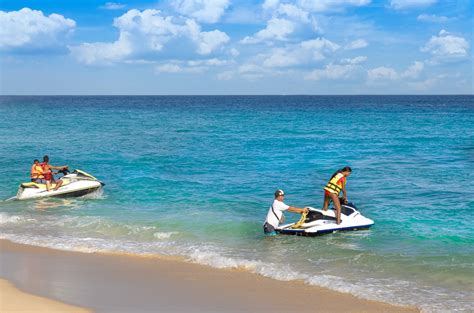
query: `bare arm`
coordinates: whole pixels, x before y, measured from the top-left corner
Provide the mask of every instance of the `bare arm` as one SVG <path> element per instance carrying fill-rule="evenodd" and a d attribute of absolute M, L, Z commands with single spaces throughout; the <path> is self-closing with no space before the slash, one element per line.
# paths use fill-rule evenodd
<path fill-rule="evenodd" d="M 288 209 L 289 212 L 299 213 L 301 214 L 307 211 L 309 209 L 303 208 L 291 207 L 291 205 Z"/>
<path fill-rule="evenodd" d="M 59 169 L 68 168 L 68 166 L 67 165 L 63 166 L 54 166 L 50 165 L 50 168 L 55 169 Z"/>

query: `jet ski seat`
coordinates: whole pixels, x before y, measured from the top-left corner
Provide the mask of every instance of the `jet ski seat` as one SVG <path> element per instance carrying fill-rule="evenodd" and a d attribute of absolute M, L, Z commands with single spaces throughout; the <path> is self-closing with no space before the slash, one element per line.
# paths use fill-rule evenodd
<path fill-rule="evenodd" d="M 334 217 L 323 215 L 322 213 L 315 211 L 309 211 L 306 217 L 305 223 L 308 223 L 317 220 L 336 220 L 336 218 Z"/>
<path fill-rule="evenodd" d="M 21 186 L 25 188 L 45 188 L 45 184 L 40 184 L 33 182 L 29 182 L 25 183 L 21 183 Z"/>
<path fill-rule="evenodd" d="M 21 187 L 26 188 L 31 188 L 46 189 L 46 184 L 37 183 L 33 182 L 27 182 L 25 183 L 21 183 Z M 62 179 L 63 183 L 61 187 L 66 185 L 70 183 L 71 181 L 68 179 Z M 54 183 L 52 185 L 51 183 L 51 188 L 53 188 L 57 185 Z"/>

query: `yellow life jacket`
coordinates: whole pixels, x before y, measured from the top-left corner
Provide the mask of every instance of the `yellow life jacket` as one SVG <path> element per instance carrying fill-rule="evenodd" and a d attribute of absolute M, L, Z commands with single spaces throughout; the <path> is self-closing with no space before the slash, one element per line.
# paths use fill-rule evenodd
<path fill-rule="evenodd" d="M 31 178 L 44 178 L 42 168 L 40 165 L 33 165 L 31 169 Z"/>
<path fill-rule="evenodd" d="M 324 188 L 324 190 L 325 190 L 334 194 L 338 195 L 342 190 L 344 186 L 345 182 L 346 181 L 337 182 L 344 176 L 342 173 L 338 173 L 332 178 Z"/>

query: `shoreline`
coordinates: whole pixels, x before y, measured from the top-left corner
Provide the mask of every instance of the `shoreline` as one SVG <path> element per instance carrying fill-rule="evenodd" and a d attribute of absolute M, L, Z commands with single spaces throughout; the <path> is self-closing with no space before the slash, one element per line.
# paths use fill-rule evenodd
<path fill-rule="evenodd" d="M 381 302 L 361 299 L 347 293 L 342 293 L 325 288 L 305 284 L 301 281 L 283 282 L 238 269 L 219 269 L 204 265 L 188 262 L 177 257 L 141 256 L 113 253 L 88 253 L 58 250 L 16 243 L 0 238 L 0 277 L 9 281 L 22 291 L 37 296 L 74 305 L 80 310 L 86 308 L 96 312 L 141 312 L 148 311 L 173 312 L 316 312 L 421 312 L 417 308 L 409 306 L 398 306 Z"/>

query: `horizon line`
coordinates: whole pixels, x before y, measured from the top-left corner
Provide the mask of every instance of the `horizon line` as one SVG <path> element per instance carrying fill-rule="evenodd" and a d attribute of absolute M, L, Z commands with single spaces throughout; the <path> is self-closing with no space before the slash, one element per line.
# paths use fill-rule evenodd
<path fill-rule="evenodd" d="M 58 97 L 62 96 L 81 97 L 161 97 L 184 97 L 195 96 L 197 97 L 202 96 L 206 97 L 207 96 L 226 97 L 231 96 L 301 96 L 474 96 L 474 94 L 450 94 L 445 93 L 441 94 L 23 94 L 0 94 L 0 97 Z"/>

